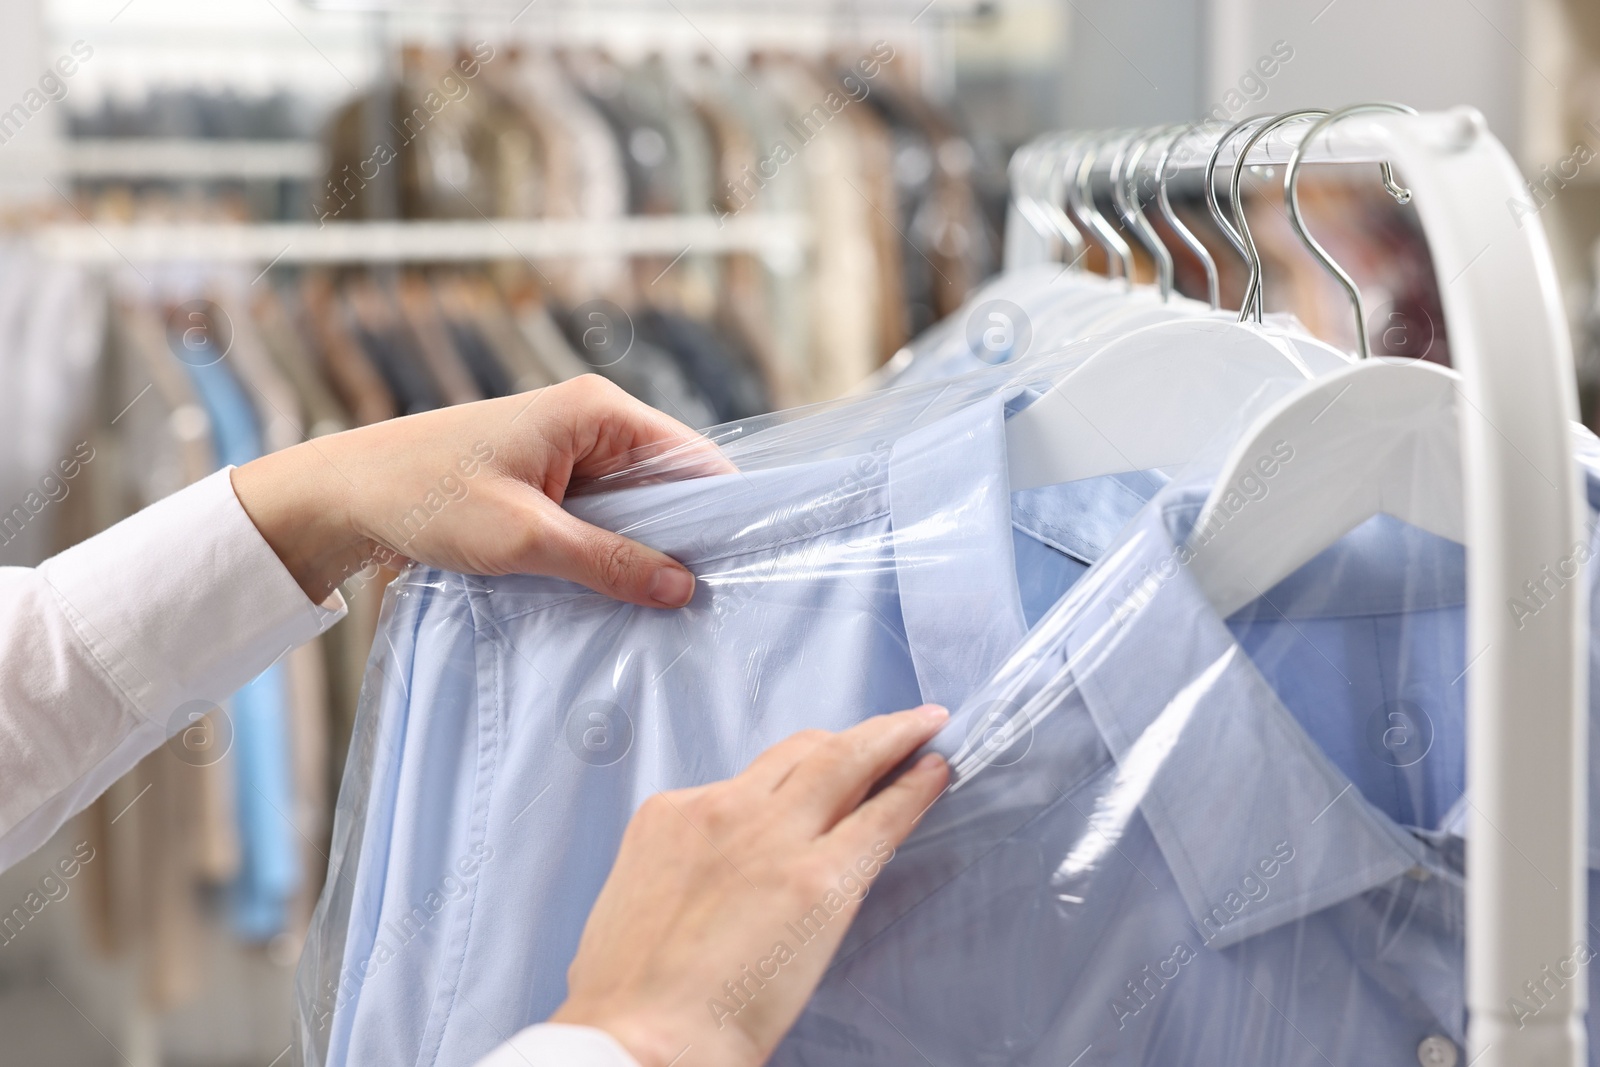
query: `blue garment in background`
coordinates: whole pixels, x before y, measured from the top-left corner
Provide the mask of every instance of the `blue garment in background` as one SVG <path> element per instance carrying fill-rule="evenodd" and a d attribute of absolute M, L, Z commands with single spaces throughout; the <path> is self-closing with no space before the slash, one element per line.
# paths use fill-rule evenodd
<path fill-rule="evenodd" d="M 239 935 L 254 941 L 266 941 L 286 929 L 289 904 L 301 886 L 302 874 L 297 833 L 291 819 L 295 809 L 286 681 L 282 664 L 275 664 L 237 692 L 229 702 L 236 776 L 236 801 L 241 847 L 240 873 L 231 890 L 231 921 Z M 204 366 L 185 359 L 189 376 L 210 420 L 216 453 L 222 465 L 242 465 L 264 454 L 260 421 L 247 390 L 221 358 Z"/>

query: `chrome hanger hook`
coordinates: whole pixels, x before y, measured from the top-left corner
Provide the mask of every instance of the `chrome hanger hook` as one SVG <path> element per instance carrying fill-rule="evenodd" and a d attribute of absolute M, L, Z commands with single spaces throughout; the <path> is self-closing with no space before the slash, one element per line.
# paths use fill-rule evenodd
<path fill-rule="evenodd" d="M 1374 102 L 1345 107 L 1325 115 L 1310 128 L 1292 153 L 1285 172 L 1285 201 L 1290 223 L 1310 251 L 1344 288 L 1350 300 L 1356 319 L 1357 354 L 1362 360 L 1371 358 L 1364 303 L 1359 288 L 1348 274 L 1309 232 L 1305 225 L 1298 200 L 1298 175 L 1307 147 L 1328 128 L 1347 117 L 1365 113 L 1390 113 L 1416 115 L 1416 111 L 1408 106 L 1384 102 Z M 1411 198 L 1410 190 L 1398 184 L 1394 178 L 1391 165 L 1386 160 L 1379 165 L 1386 191 L 1400 204 L 1407 204 Z"/>
<path fill-rule="evenodd" d="M 1156 202 L 1162 216 L 1186 247 L 1199 258 L 1205 271 L 1209 304 L 1213 311 L 1220 309 L 1219 277 L 1216 263 L 1209 250 L 1187 226 L 1178 218 L 1171 205 L 1168 192 L 1169 162 L 1178 144 L 1201 127 L 1196 125 L 1178 127 L 1161 152 L 1156 164 L 1157 179 Z"/>
<path fill-rule="evenodd" d="M 1039 236 L 1049 237 L 1048 222 L 1031 188 L 1031 167 L 1036 164 L 1041 148 L 1037 143 L 1030 143 L 1019 149 L 1013 156 L 1008 168 L 1014 203 L 1018 211 Z"/>
<path fill-rule="evenodd" d="M 1292 122 L 1328 115 L 1327 109 L 1303 109 L 1284 113 L 1261 125 L 1245 142 L 1233 165 L 1229 183 L 1230 202 L 1237 226 L 1246 249 L 1250 272 L 1238 320 L 1241 324 L 1249 318 L 1253 307 L 1255 322 L 1262 322 L 1264 309 L 1262 260 L 1249 228 L 1242 202 L 1242 178 L 1248 154 L 1262 139 L 1275 130 Z"/>
<path fill-rule="evenodd" d="M 1069 205 L 1073 215 L 1096 238 L 1107 254 L 1110 268 L 1132 285 L 1131 266 L 1131 249 L 1099 211 L 1093 200 L 1091 185 L 1092 171 L 1101 150 L 1101 142 L 1085 138 L 1086 146 L 1078 158 L 1075 176 L 1070 186 Z"/>
<path fill-rule="evenodd" d="M 1204 191 L 1206 203 L 1215 222 L 1228 241 L 1245 260 L 1248 267 L 1249 256 L 1242 238 L 1233 225 L 1223 214 L 1215 189 L 1215 173 L 1220 154 L 1224 146 L 1242 131 L 1254 124 L 1270 120 L 1273 115 L 1256 115 L 1241 120 L 1224 131 L 1213 146 L 1204 168 Z"/>
<path fill-rule="evenodd" d="M 1062 135 L 1054 138 L 1042 148 L 1040 162 L 1041 172 L 1043 176 L 1042 197 L 1038 205 L 1047 222 L 1067 246 L 1065 263 L 1068 268 L 1082 269 L 1082 261 L 1088 250 L 1088 244 L 1083 234 L 1063 209 L 1062 202 L 1066 192 L 1066 156 L 1078 139 L 1070 135 Z"/>
<path fill-rule="evenodd" d="M 1130 232 L 1136 235 L 1150 253 L 1156 265 L 1158 285 L 1162 300 L 1169 301 L 1173 289 L 1174 263 L 1172 255 L 1144 212 L 1138 190 L 1138 176 L 1141 163 L 1154 143 L 1165 131 L 1157 128 L 1136 136 L 1128 143 L 1126 152 L 1119 150 L 1117 160 L 1113 164 L 1114 199 Z M 1119 178 L 1118 163 L 1122 161 L 1125 153 L 1126 158 Z"/>
<path fill-rule="evenodd" d="M 1014 206 L 1038 235 L 1050 241 L 1059 238 L 1066 243 L 1069 267 L 1080 261 L 1087 247 L 1082 235 L 1059 206 L 1059 198 L 1064 192 L 1064 183 L 1059 181 L 1059 150 L 1070 143 L 1073 139 L 1057 135 L 1038 139 L 1025 145 L 1014 154 L 1008 168 Z"/>

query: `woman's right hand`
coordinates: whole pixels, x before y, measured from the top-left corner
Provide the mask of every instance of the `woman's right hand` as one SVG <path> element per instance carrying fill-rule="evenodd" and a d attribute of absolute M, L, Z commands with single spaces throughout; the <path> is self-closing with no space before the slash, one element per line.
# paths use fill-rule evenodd
<path fill-rule="evenodd" d="M 947 784 L 948 766 L 931 753 L 869 800 L 865 799 L 875 783 L 937 732 L 949 718 L 944 708 L 926 706 L 872 719 L 837 734 L 814 730 L 796 734 L 762 753 L 740 776 L 710 785 L 658 794 L 645 801 L 627 828 L 614 866 L 586 924 L 568 979 L 569 997 L 549 1021 L 602 1028 L 618 1040 L 645 1067 L 755 1067 L 765 1062 L 817 987 L 873 879 Z"/>

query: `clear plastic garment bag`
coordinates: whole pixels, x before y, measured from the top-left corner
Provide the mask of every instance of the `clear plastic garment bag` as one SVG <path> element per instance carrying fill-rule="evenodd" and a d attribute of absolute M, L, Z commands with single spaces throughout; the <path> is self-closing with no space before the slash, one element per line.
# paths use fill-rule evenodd
<path fill-rule="evenodd" d="M 1460 466 L 1511 453 L 1461 412 L 1465 402 L 1556 473 L 1600 453 L 1592 438 L 1561 435 L 1558 454 L 1504 408 L 1516 393 L 1561 397 L 1542 369 L 1486 398 L 1482 375 L 1378 366 L 1265 316 L 1252 294 L 1239 314 L 1131 282 L 1126 240 L 1147 204 L 1160 211 L 1175 144 L 1245 142 L 1233 160 L 1280 157 L 1312 125 L 1326 159 L 1336 112 L 1261 119 L 1232 130 L 1061 137 L 1014 160 L 1015 217 L 1074 256 L 1099 240 L 1121 277 L 1091 277 L 1065 263 L 1018 264 L 910 347 L 892 386 L 714 429 L 697 446 L 637 457 L 568 500 L 572 512 L 673 554 L 698 575 L 696 599 L 678 613 L 630 607 L 553 578 L 468 576 L 412 567 L 389 589 L 339 804 L 329 876 L 299 973 L 300 1054 L 307 1064 L 468 1063 L 559 1006 L 577 938 L 632 812 L 650 793 L 729 777 L 783 736 L 935 700 L 956 711 L 932 745 L 953 763 L 952 785 L 881 872 L 815 997 L 771 1062 L 786 1065 L 1462 1064 L 1518 1039 L 1481 1018 L 1565 1027 L 1581 976 L 1538 1001 L 1503 1006 L 1470 953 L 1496 950 L 1468 903 L 1487 850 L 1484 804 L 1516 824 L 1482 767 L 1483 661 L 1519 678 L 1521 645 L 1483 651 L 1482 560 L 1507 556 Z M 1429 209 L 1441 264 L 1466 261 L 1457 218 L 1504 154 L 1455 120 L 1379 117 L 1340 126 L 1364 160 L 1395 157 Z M 1522 622 L 1560 636 L 1587 595 L 1588 572 L 1562 570 L 1559 557 L 1595 551 L 1556 488 L 1526 508 L 1572 526 L 1545 538 L 1568 597 L 1549 595 Z M 1247 548 L 1321 479 L 1345 501 L 1271 555 Z M 1537 249 L 1505 241 L 1489 258 L 1511 286 L 1537 284 Z M 1408 411 L 1359 401 L 1386 371 L 1416 385 Z M 838 911 L 826 898 L 786 925 L 797 953 Z M 760 996 L 761 976 L 706 995 L 731 1016 Z M 1530 754 L 1566 719 L 1558 686 L 1536 728 Z M 1457 306 L 1452 342 L 1499 336 Z M 1093 208 L 1098 181 L 1109 181 L 1125 227 L 1113 226 Z M 1233 182 L 1235 224 L 1258 293 L 1259 270 Z M 988 306 L 1033 330 L 1026 346 L 986 317 Z M 1300 416 L 1323 394 L 1351 412 Z M 1379 460 L 1350 464 L 1386 426 Z M 1362 496 L 1351 488 L 1376 470 L 1383 490 Z M 1582 782 L 1549 772 L 1548 797 Z M 1153 199 L 1138 183 L 1151 162 L 1159 173 Z M 1544 952 L 1558 923 L 1531 925 Z M 1549 863 L 1560 838 L 1527 845 Z"/>

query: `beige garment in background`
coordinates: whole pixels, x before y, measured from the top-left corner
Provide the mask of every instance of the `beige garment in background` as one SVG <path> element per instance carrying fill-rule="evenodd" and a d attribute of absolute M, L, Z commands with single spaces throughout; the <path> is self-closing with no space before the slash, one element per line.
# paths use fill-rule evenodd
<path fill-rule="evenodd" d="M 298 892 L 288 909 L 286 932 L 298 946 L 304 939 L 325 877 L 331 826 L 328 756 L 329 734 L 328 680 L 323 640 L 297 646 L 285 656 L 286 686 L 290 704 L 293 769 L 294 809 L 291 815 L 301 843 L 302 881 Z"/>
<path fill-rule="evenodd" d="M 874 252 L 878 308 L 873 371 L 908 341 L 903 258 L 906 246 L 900 227 L 901 210 L 894 175 L 894 145 L 890 128 L 869 103 L 849 105 L 839 117 L 848 121 L 857 136 L 859 176 L 857 190 L 869 203 L 868 221 Z M 822 71 L 821 81 L 842 95 L 843 86 Z"/>
<path fill-rule="evenodd" d="M 576 170 L 565 182 L 576 191 L 577 217 L 601 222 L 620 218 L 628 213 L 627 179 L 615 136 L 602 114 L 570 83 L 552 53 L 533 53 L 517 61 L 509 91 L 525 96 L 558 124 L 574 148 L 567 154 Z M 629 262 L 623 257 L 588 256 L 573 260 L 551 262 L 543 273 L 556 296 L 570 308 L 590 299 L 604 297 L 625 305 L 630 304 Z M 552 185 L 563 179 L 551 178 Z"/>
<path fill-rule="evenodd" d="M 803 145 L 795 132 L 799 118 L 825 102 L 829 90 L 798 61 L 780 56 L 761 63 L 760 78 L 790 108 L 791 145 L 797 157 L 787 165 L 804 167 L 811 186 L 810 201 L 813 225 L 812 344 L 807 365 L 801 369 L 803 403 L 839 397 L 863 380 L 881 363 L 879 316 L 883 310 L 879 255 L 874 243 L 874 208 L 864 174 L 863 149 L 856 129 L 845 116 L 860 104 L 848 104 L 821 129 L 813 124 Z"/>
<path fill-rule="evenodd" d="M 307 437 L 316 437 L 350 428 L 350 415 L 331 388 L 301 335 L 301 329 L 291 319 L 282 299 L 269 286 L 254 295 L 250 316 L 266 350 L 281 374 L 289 381 L 300 407 Z"/>
<path fill-rule="evenodd" d="M 355 425 L 366 425 L 395 417 L 399 412 L 398 404 L 380 375 L 360 348 L 344 322 L 339 296 L 329 275 L 322 272 L 310 272 L 305 276 L 301 288 L 305 328 L 323 357 L 329 378 Z"/>
<path fill-rule="evenodd" d="M 84 831 L 104 862 L 87 886 L 93 939 L 103 951 L 135 956 L 142 1001 L 153 1010 L 168 1010 L 193 997 L 202 983 L 205 916 L 201 894 L 206 885 L 229 881 L 237 871 L 239 854 L 230 759 L 178 758 L 184 741 L 180 738 L 149 755 L 89 808 Z M 123 468 L 128 479 L 122 488 L 128 513 L 210 473 L 215 466 L 206 415 L 191 389 L 186 371 L 168 349 L 163 312 L 142 303 L 128 303 L 113 312 L 116 396 L 137 397 L 119 421 L 129 455 L 141 456 L 140 466 Z M 215 714 L 192 725 L 190 737 L 218 738 L 227 727 Z"/>

